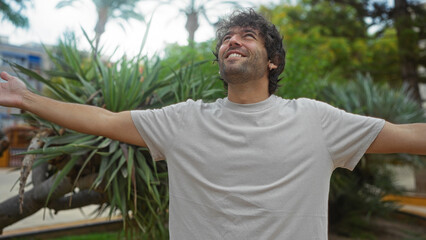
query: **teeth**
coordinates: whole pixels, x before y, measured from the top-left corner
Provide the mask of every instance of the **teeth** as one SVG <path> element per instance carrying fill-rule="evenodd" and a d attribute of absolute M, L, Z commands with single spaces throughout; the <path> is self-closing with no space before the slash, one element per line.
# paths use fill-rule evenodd
<path fill-rule="evenodd" d="M 229 57 L 242 57 L 242 55 L 241 54 L 233 53 L 228 56 Z"/>

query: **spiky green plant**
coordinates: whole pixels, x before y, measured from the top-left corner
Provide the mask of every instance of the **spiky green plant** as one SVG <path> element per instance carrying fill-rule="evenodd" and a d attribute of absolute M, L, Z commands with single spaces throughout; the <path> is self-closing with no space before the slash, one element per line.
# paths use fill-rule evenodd
<path fill-rule="evenodd" d="M 47 207 L 52 194 L 64 178 L 70 178 L 74 184 L 85 177 L 95 174 L 90 189 L 106 194 L 107 200 L 105 204 L 99 206 L 99 213 L 107 211 L 112 215 L 118 212 L 123 217 L 125 226 L 135 226 L 143 232 L 143 239 L 168 239 L 167 223 L 168 219 L 168 188 L 167 167 L 165 162 L 154 162 L 146 148 L 131 145 L 106 138 L 78 133 L 47 122 L 31 114 L 25 114 L 26 119 L 40 129 L 51 129 L 52 134 L 43 139 L 44 144 L 42 148 L 28 152 L 26 154 L 40 154 L 33 167 L 37 167 L 47 163 L 53 166 L 53 171 L 48 172 L 50 176 L 57 175 L 54 185 L 46 201 Z M 165 69 L 161 67 L 161 60 L 157 57 L 149 58 L 140 54 L 130 60 L 125 56 L 114 62 L 102 58 L 98 52 L 85 55 L 99 54 L 95 59 L 84 58 L 76 46 L 75 39 L 71 38 L 59 43 L 58 54 L 48 50 L 50 58 L 55 65 L 55 70 L 47 72 L 48 78 L 15 64 L 12 65 L 22 73 L 45 84 L 46 92 L 51 96 L 62 101 L 93 105 L 117 112 L 126 110 L 154 108 L 191 98 L 202 98 L 207 99 L 219 91 L 214 88 L 212 76 L 204 76 L 196 69 L 204 62 L 190 62 L 179 69 Z M 164 78 L 159 79 L 160 71 L 168 71 Z"/>

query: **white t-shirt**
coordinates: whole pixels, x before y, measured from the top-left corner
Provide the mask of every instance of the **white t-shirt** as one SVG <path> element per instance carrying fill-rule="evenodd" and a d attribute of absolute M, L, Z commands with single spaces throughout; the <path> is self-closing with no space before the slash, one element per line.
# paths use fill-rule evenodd
<path fill-rule="evenodd" d="M 154 110 L 132 111 L 131 115 L 136 126 L 155 160 L 166 159 L 168 164 L 170 193 L 169 216 L 170 238 L 174 240 L 239 240 L 254 239 L 258 240 L 295 239 L 327 239 L 327 221 L 329 182 L 333 170 L 338 167 L 353 169 L 383 127 L 384 120 L 350 114 L 318 101 L 306 99 L 288 100 L 273 95 L 264 101 L 253 104 L 236 104 L 225 98 L 212 103 L 191 100 L 181 103 Z"/>

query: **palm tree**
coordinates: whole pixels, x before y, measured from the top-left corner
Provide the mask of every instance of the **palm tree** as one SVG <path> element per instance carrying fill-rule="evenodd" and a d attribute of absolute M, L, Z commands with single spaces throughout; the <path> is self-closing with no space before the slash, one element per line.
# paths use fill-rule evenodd
<path fill-rule="evenodd" d="M 23 11 L 26 7 L 25 3 L 29 0 L 16 0 L 10 1 L 0 0 L 0 12 L 3 16 L 2 15 L 1 20 L 7 20 L 17 27 L 27 28 L 28 26 L 28 18 L 22 14 L 22 9 Z"/>
<path fill-rule="evenodd" d="M 97 53 L 101 36 L 105 31 L 105 27 L 110 19 L 119 19 L 127 21 L 131 19 L 135 19 L 140 21 L 144 21 L 144 16 L 140 13 L 136 11 L 137 7 L 136 5 L 141 0 L 92 0 L 96 7 L 97 15 L 98 16 L 97 21 L 95 28 L 95 48 Z M 63 0 L 58 3 L 56 7 L 60 8 L 72 5 L 75 2 L 80 0 Z"/>
<path fill-rule="evenodd" d="M 202 16 L 210 25 L 214 25 L 215 22 L 212 21 L 212 17 L 210 15 L 211 12 L 221 10 L 227 7 L 233 7 L 240 8 L 241 6 L 238 1 L 214 0 L 175 0 L 170 2 L 178 8 L 180 12 L 184 13 L 186 18 L 186 22 L 185 27 L 188 33 L 188 45 L 192 47 L 194 42 L 195 33 L 199 27 L 199 21 Z"/>

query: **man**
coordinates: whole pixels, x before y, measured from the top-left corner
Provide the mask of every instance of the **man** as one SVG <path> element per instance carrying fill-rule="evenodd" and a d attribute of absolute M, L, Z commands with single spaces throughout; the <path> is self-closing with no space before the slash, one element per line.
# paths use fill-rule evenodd
<path fill-rule="evenodd" d="M 21 81 L 3 72 L 0 76 L 9 82 L 0 84 L 0 104 L 21 108 L 64 127 L 85 133 L 104 136 L 132 144 L 148 147 L 155 160 L 168 159 L 170 195 L 170 238 L 179 240 L 208 239 L 327 239 L 327 207 L 330 177 L 334 168 L 341 167 L 353 169 L 364 153 L 389 153 L 400 152 L 426 155 L 426 124 L 395 125 L 379 119 L 350 114 L 320 102 L 308 99 L 286 100 L 273 95 L 277 85 L 278 77 L 284 68 L 284 52 L 280 35 L 274 26 L 252 10 L 235 12 L 219 26 L 216 53 L 222 79 L 227 87 L 228 97 L 212 103 L 190 100 L 160 109 L 114 113 L 96 107 L 58 102 L 29 92 Z"/>

